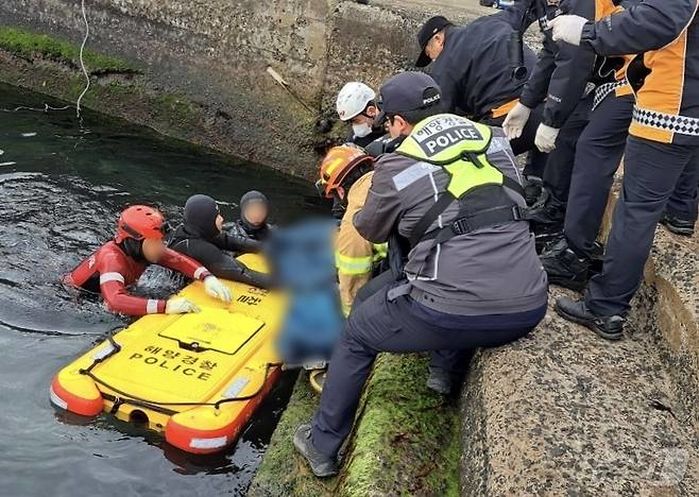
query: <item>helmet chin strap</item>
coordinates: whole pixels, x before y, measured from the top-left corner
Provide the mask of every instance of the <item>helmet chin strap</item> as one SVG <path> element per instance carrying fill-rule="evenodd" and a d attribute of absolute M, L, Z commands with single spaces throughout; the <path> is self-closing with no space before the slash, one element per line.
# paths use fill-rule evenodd
<path fill-rule="evenodd" d="M 120 242 L 119 245 L 123 251 L 130 257 L 139 262 L 146 262 L 142 249 L 143 244 L 143 240 L 137 240 L 133 238 L 127 238 Z"/>

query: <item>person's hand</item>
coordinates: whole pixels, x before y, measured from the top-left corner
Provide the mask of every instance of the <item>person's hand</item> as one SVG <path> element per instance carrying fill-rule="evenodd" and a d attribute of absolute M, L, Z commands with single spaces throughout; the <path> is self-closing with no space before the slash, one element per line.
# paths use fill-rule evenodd
<path fill-rule="evenodd" d="M 548 21 L 548 27 L 552 29 L 551 35 L 554 41 L 562 41 L 579 47 L 582 35 L 583 27 L 588 21 L 586 18 L 575 15 L 562 15 Z"/>
<path fill-rule="evenodd" d="M 232 296 L 230 291 L 219 279 L 212 275 L 205 278 L 204 283 L 206 293 L 211 296 L 226 303 L 230 303 L 232 299 Z"/>
<path fill-rule="evenodd" d="M 512 110 L 507 114 L 502 127 L 508 139 L 512 140 L 520 137 L 525 126 L 529 118 L 531 111 L 532 110 L 518 102 Z"/>
<path fill-rule="evenodd" d="M 171 297 L 166 303 L 165 314 L 175 314 L 196 313 L 201 310 L 193 303 L 186 298 L 178 297 Z"/>
<path fill-rule="evenodd" d="M 559 129 L 548 126 L 543 123 L 539 125 L 535 138 L 535 145 L 542 153 L 551 153 L 555 148 L 555 144 L 559 131 Z"/>

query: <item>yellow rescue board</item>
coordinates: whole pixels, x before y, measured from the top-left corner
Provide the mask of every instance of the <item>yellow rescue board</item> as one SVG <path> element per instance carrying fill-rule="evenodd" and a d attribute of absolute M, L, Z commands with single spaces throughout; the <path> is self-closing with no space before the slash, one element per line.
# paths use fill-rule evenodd
<path fill-rule="evenodd" d="M 207 296 L 201 282 L 193 282 L 178 294 L 191 300 L 201 309 L 200 313 L 168 316 L 161 314 L 144 316 L 113 336 L 113 342 L 106 340 L 60 371 L 53 380 L 50 393 L 53 404 L 60 408 L 85 416 L 94 416 L 102 412 L 112 412 L 117 418 L 128 421 L 146 422 L 150 429 L 163 433 L 168 442 L 184 450 L 195 453 L 218 452 L 234 441 L 242 428 L 276 381 L 280 373 L 279 360 L 275 345 L 286 303 L 283 295 L 239 283 L 225 281 L 233 295 L 233 303 L 226 304 Z M 254 270 L 266 271 L 264 260 L 259 256 L 247 253 L 239 259 Z"/>

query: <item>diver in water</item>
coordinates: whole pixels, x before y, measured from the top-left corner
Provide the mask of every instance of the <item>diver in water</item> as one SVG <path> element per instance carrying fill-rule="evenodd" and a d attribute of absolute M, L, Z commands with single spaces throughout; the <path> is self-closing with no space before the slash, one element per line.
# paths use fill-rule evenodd
<path fill-rule="evenodd" d="M 229 251 L 237 253 L 257 252 L 261 251 L 261 242 L 247 237 L 234 234 L 229 234 L 222 231 L 223 219 L 219 212 L 219 208 L 214 199 L 206 195 L 197 194 L 190 197 L 185 204 L 184 215 L 184 223 L 177 228 L 172 235 L 168 244 L 170 248 L 201 262 L 217 277 L 244 283 L 262 288 L 269 288 L 273 285 L 270 275 L 250 269 L 224 251 Z"/>
<path fill-rule="evenodd" d="M 267 221 L 269 210 L 269 201 L 264 194 L 256 190 L 252 190 L 244 194 L 240 200 L 240 219 L 234 222 L 225 224 L 223 229 L 230 234 L 261 241 L 266 239 L 273 228 Z"/>
<path fill-rule="evenodd" d="M 98 286 L 109 310 L 118 313 L 135 316 L 158 313 L 175 314 L 194 312 L 199 310 L 195 304 L 185 298 L 173 297 L 167 300 L 151 299 L 134 296 L 128 292 L 128 287 L 137 281 L 149 264 L 157 264 L 179 272 L 193 279 L 203 281 L 207 294 L 227 303 L 232 299 L 229 289 L 203 266 L 194 260 L 166 247 L 163 240 L 164 217 L 157 209 L 148 206 L 136 205 L 124 210 L 119 217 L 115 238 L 105 244 L 63 278 L 64 283 L 73 287 L 89 289 Z"/>

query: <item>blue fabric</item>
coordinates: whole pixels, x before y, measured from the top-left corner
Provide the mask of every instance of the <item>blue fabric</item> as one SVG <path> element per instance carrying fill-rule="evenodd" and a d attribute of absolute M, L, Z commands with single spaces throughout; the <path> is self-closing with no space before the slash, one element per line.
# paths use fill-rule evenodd
<path fill-rule="evenodd" d="M 273 273 L 281 288 L 289 294 L 288 308 L 277 343 L 280 354 L 285 363 L 300 363 L 312 360 L 329 360 L 333 347 L 339 336 L 344 324 L 336 281 L 333 236 L 337 228 L 334 220 L 316 219 L 301 222 L 289 227 L 275 230 L 270 238 L 267 250 Z"/>

